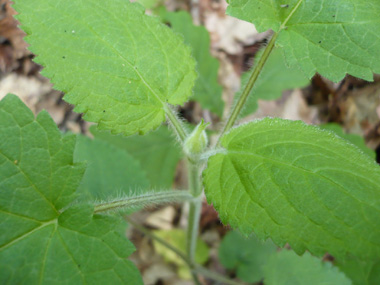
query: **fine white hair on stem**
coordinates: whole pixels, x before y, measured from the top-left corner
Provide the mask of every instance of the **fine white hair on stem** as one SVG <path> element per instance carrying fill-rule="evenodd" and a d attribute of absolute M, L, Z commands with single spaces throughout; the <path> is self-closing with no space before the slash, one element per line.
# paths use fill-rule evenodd
<path fill-rule="evenodd" d="M 172 131 L 176 138 L 176 141 L 180 143 L 181 146 L 186 138 L 181 138 L 181 136 L 178 129 L 176 128 L 175 123 L 176 121 L 179 125 L 180 123 L 180 130 L 181 128 L 184 132 L 186 137 L 187 136 L 189 132 L 186 126 L 185 121 L 184 119 L 179 117 L 176 111 L 174 106 L 168 105 L 167 107 L 170 113 L 170 111 L 171 111 L 175 119 L 175 122 L 172 121 L 168 113 L 166 113 L 166 120 L 169 127 Z"/>
<path fill-rule="evenodd" d="M 102 201 L 95 203 L 94 213 L 99 213 L 130 210 L 128 209 L 142 208 L 148 206 L 155 206 L 163 204 L 182 202 L 189 201 L 195 198 L 187 191 L 175 190 L 167 190 L 165 191 L 151 191 L 142 193 L 138 193 L 121 196 L 116 199 L 111 199 L 106 201 Z"/>

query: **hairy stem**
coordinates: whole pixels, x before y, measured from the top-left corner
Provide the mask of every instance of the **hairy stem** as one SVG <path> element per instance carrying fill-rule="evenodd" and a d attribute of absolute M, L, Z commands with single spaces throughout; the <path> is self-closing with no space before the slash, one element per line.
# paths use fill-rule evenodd
<path fill-rule="evenodd" d="M 187 231 L 187 255 L 192 262 L 194 262 L 195 258 L 195 254 L 197 243 L 199 228 L 200 215 L 201 209 L 202 201 L 201 197 L 199 197 L 189 203 L 189 213 Z"/>
<path fill-rule="evenodd" d="M 142 207 L 152 205 L 171 203 L 178 202 L 184 202 L 193 200 L 194 198 L 189 192 L 176 190 L 177 191 L 172 191 L 153 192 L 131 197 L 127 197 L 123 199 L 119 199 L 114 201 L 106 202 L 95 205 L 94 209 L 94 213 L 101 213 L 105 212 L 125 209 L 129 208 Z"/>
<path fill-rule="evenodd" d="M 199 163 L 195 162 L 188 161 L 189 192 L 196 198 L 189 202 L 189 213 L 187 231 L 187 255 L 191 262 L 194 262 L 196 248 L 198 236 L 200 216 L 202 203 L 201 195 L 202 193 L 202 184 L 200 172 L 200 167 Z"/>
<path fill-rule="evenodd" d="M 189 267 L 192 272 L 193 277 L 196 284 L 201 284 L 196 274 L 200 274 L 210 279 L 221 282 L 222 284 L 235 285 L 239 285 L 243 284 L 228 279 L 221 275 L 215 272 L 212 272 L 198 264 L 191 262 L 189 258 L 182 252 L 164 240 L 159 237 L 155 235 L 150 231 L 137 223 L 130 218 L 129 217 L 125 217 L 126 220 L 138 230 L 143 233 L 147 236 L 155 240 L 163 245 L 170 250 L 176 253 Z"/>
<path fill-rule="evenodd" d="M 219 137 L 217 144 L 218 145 L 220 144 L 220 140 L 223 135 L 231 129 L 238 117 L 238 116 L 243 108 L 246 101 L 251 91 L 261 72 L 266 62 L 274 47 L 276 39 L 277 39 L 278 33 L 274 33 L 258 62 L 251 76 L 250 77 L 248 82 L 233 109 Z"/>
<path fill-rule="evenodd" d="M 202 167 L 198 161 L 188 161 L 188 168 L 189 190 L 191 194 L 195 197 L 199 197 L 202 193 L 202 184 L 200 170 Z"/>
<path fill-rule="evenodd" d="M 182 143 L 184 142 L 188 135 L 187 132 L 183 126 L 183 123 L 179 120 L 177 116 L 173 110 L 170 106 L 166 105 L 164 109 L 168 120 L 171 125 L 175 131 L 177 135 L 180 139 Z"/>

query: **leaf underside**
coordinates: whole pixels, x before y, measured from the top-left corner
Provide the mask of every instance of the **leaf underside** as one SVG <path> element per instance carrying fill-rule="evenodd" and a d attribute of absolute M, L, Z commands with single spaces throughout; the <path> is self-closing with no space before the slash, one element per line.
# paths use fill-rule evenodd
<path fill-rule="evenodd" d="M 248 282 L 258 282 L 264 278 L 263 268 L 269 257 L 277 251 L 277 247 L 269 240 L 264 243 L 260 241 L 255 237 L 246 238 L 236 231 L 230 231 L 223 239 L 219 248 L 219 261 L 228 269 L 235 269 L 238 277 L 242 280 Z"/>
<path fill-rule="evenodd" d="M 217 59 L 211 56 L 210 51 L 210 37 L 208 32 L 204 26 L 197 26 L 193 24 L 191 16 L 188 12 L 184 11 L 174 12 L 169 12 L 161 8 L 160 13 L 161 17 L 164 22 L 168 22 L 173 30 L 184 36 L 185 43 L 189 45 L 192 49 L 192 54 L 197 62 L 197 70 L 199 74 L 194 87 L 194 95 L 191 99 L 199 102 L 204 109 L 208 109 L 216 114 L 220 117 L 222 117 L 224 108 L 224 103 L 221 97 L 223 91 L 221 86 L 218 82 L 218 77 L 219 63 Z"/>
<path fill-rule="evenodd" d="M 125 137 L 121 135 L 116 136 L 104 131 L 98 131 L 95 127 L 91 127 L 91 133 L 98 139 L 108 143 L 120 150 L 125 151 L 135 159 L 140 162 L 141 168 L 145 171 L 150 183 L 150 189 L 171 189 L 173 184 L 177 165 L 182 156 L 182 152 L 173 135 L 167 126 L 163 125 L 159 129 L 144 136 L 135 136 Z"/>
<path fill-rule="evenodd" d="M 282 47 L 287 61 L 290 66 L 298 66 L 310 78 L 317 72 L 328 79 L 337 82 L 349 74 L 369 81 L 373 81 L 373 73 L 380 73 L 380 36 L 378 32 L 380 28 L 380 19 L 378 15 L 380 8 L 380 2 L 376 0 L 280 0 L 276 1 L 258 0 L 230 0 L 227 14 L 254 23 L 258 31 L 262 32 L 271 29 L 279 33 L 277 40 L 277 46 Z"/>
<path fill-rule="evenodd" d="M 270 238 L 281 247 L 287 243 L 299 254 L 307 250 L 319 256 L 329 252 L 335 256 L 344 257 L 348 252 L 360 258 L 377 258 L 380 254 L 380 168 L 374 161 L 354 146 L 330 132 L 321 130 L 312 126 L 308 126 L 301 122 L 267 118 L 238 127 L 232 130 L 222 138 L 221 145 L 225 150 L 211 157 L 204 173 L 205 193 L 209 202 L 214 204 L 221 217 L 222 221 L 240 229 L 245 234 L 255 233 L 262 239 Z"/>
<path fill-rule="evenodd" d="M 135 266 L 126 259 L 134 250 L 134 246 L 121 235 L 113 230 L 121 224 L 117 218 L 97 215 L 93 215 L 93 207 L 85 205 L 76 206 L 66 209 L 76 196 L 76 190 L 82 178 L 85 168 L 84 163 L 73 163 L 73 153 L 75 145 L 75 135 L 62 135 L 47 112 L 43 111 L 35 119 L 33 114 L 15 95 L 8 95 L 0 103 L 0 233 L 0 284 L 110 284 L 141 284 L 141 278 Z"/>
<path fill-rule="evenodd" d="M 114 198 L 121 196 L 132 195 L 143 193 L 149 189 L 149 182 L 144 171 L 139 162 L 124 150 L 117 148 L 111 144 L 97 139 L 91 139 L 82 135 L 78 135 L 74 155 L 74 162 L 87 161 L 87 168 L 81 183 L 77 191 L 81 196 L 81 200 L 98 200 Z"/>
<path fill-rule="evenodd" d="M 318 285 L 322 284 L 327 285 L 349 285 L 353 283 L 341 272 L 329 262 L 323 262 L 307 253 L 302 256 L 297 256 L 293 251 L 283 250 L 272 256 L 264 267 L 265 277 L 264 283 L 270 285 L 285 285 L 289 284 L 296 285 L 302 285 L 306 284 L 311 285 Z"/>
<path fill-rule="evenodd" d="M 262 70 L 253 88 L 250 93 L 242 111 L 239 116 L 242 118 L 255 112 L 258 107 L 258 100 L 272 100 L 280 98 L 282 96 L 282 92 L 289 89 L 300 88 L 307 86 L 310 82 L 298 67 L 287 67 L 281 51 L 280 49 L 276 48 L 272 52 Z M 234 98 L 239 98 L 250 77 L 253 72 L 255 67 L 242 75 L 242 87 L 239 93 Z M 255 57 L 255 61 L 258 61 L 261 54 Z"/>
<path fill-rule="evenodd" d="M 88 0 L 67 1 L 63 0 L 16 0 L 14 7 L 19 14 L 17 18 L 21 23 L 21 27 L 28 35 L 25 39 L 30 45 L 30 50 L 37 55 L 36 62 L 44 66 L 42 74 L 52 80 L 55 88 L 66 93 L 65 100 L 70 103 L 76 105 L 75 111 L 85 113 L 86 120 L 98 123 L 100 128 L 127 135 L 138 133 L 142 134 L 158 127 L 165 119 L 165 109 L 167 103 L 175 105 L 185 103 L 192 94 L 192 88 L 196 79 L 195 64 L 189 48 L 184 45 L 182 38 L 155 18 L 145 15 L 143 7 L 139 4 L 123 0 L 109 0 L 106 6 L 99 2 Z"/>

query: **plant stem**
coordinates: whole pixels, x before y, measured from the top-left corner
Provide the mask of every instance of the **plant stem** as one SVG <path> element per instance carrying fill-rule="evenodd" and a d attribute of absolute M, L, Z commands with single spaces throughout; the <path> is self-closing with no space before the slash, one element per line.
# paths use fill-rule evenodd
<path fill-rule="evenodd" d="M 242 283 L 236 282 L 225 277 L 217 273 L 211 271 L 204 267 L 197 265 L 195 265 L 194 271 L 208 278 L 222 283 L 223 284 L 238 285 L 242 285 Z"/>
<path fill-rule="evenodd" d="M 193 264 L 188 258 L 188 257 L 176 248 L 164 240 L 159 237 L 155 235 L 151 232 L 135 222 L 130 218 L 129 217 L 125 217 L 125 219 L 137 229 L 141 232 L 160 243 L 178 255 L 189 267 L 191 269 L 193 268 Z M 197 275 L 192 271 L 192 276 L 196 285 L 201 285 Z"/>
<path fill-rule="evenodd" d="M 135 222 L 134 220 L 127 216 L 125 218 L 127 222 L 131 224 L 132 225 L 141 232 L 153 239 L 157 241 L 169 249 L 174 252 L 190 266 L 191 264 L 190 260 L 187 258 L 188 257 L 176 248 L 164 240 L 159 237 L 155 235 L 150 231 L 144 227 Z"/>
<path fill-rule="evenodd" d="M 218 273 L 212 272 L 198 264 L 191 262 L 189 258 L 184 254 L 176 248 L 164 240 L 154 234 L 128 217 L 125 217 L 126 220 L 138 230 L 143 233 L 147 236 L 155 240 L 163 245 L 178 255 L 189 267 L 192 272 L 193 277 L 196 284 L 200 284 L 199 280 L 196 274 L 200 274 L 210 279 L 221 282 L 224 284 L 235 285 L 239 285 L 243 284 L 228 279 Z"/>
<path fill-rule="evenodd" d="M 187 191 L 183 191 L 178 190 L 174 191 L 167 191 L 146 193 L 138 196 L 128 197 L 124 199 L 119 199 L 114 201 L 106 202 L 94 206 L 94 214 L 111 211 L 119 210 L 129 208 L 142 207 L 153 204 L 153 205 L 170 203 L 177 202 L 183 202 L 192 200 L 195 198 Z"/>
<path fill-rule="evenodd" d="M 198 161 L 192 161 L 188 160 L 188 166 L 189 192 L 195 197 L 199 197 L 202 193 L 202 183 L 201 179 L 200 170 L 202 166 Z"/>
<path fill-rule="evenodd" d="M 184 142 L 188 135 L 187 132 L 183 126 L 182 122 L 179 120 L 177 116 L 173 110 L 169 105 L 165 105 L 164 109 L 166 114 L 167 118 L 174 129 L 176 133 L 180 139 L 182 143 Z"/>
<path fill-rule="evenodd" d="M 190 202 L 189 203 L 189 213 L 187 231 L 187 255 L 189 259 L 193 262 L 195 261 L 195 254 L 197 243 L 199 228 L 200 216 L 202 201 L 201 197 L 199 197 L 194 200 Z"/>
<path fill-rule="evenodd" d="M 237 102 L 234 106 L 232 111 L 219 137 L 217 144 L 218 145 L 220 144 L 220 140 L 223 135 L 231 129 L 238 117 L 238 116 L 243 108 L 246 101 L 265 64 L 274 47 L 276 39 L 277 39 L 278 33 L 274 33 L 258 62 L 253 72 L 250 77 L 248 82 L 243 92 L 240 96 Z"/>
<path fill-rule="evenodd" d="M 202 185 L 201 176 L 199 171 L 200 167 L 199 163 L 188 160 L 189 186 L 189 192 L 193 195 L 195 199 L 189 202 L 189 213 L 187 229 L 187 255 L 191 262 L 194 262 L 196 248 L 198 236 L 199 228 L 200 214 L 201 212 L 202 200 L 201 196 L 202 192 Z"/>

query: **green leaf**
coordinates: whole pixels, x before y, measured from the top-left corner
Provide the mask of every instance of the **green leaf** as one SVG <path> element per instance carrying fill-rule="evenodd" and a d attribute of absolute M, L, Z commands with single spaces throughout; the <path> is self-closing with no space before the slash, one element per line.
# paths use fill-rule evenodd
<path fill-rule="evenodd" d="M 114 133 L 122 133 L 129 135 L 136 133 L 145 133 L 158 127 L 165 119 L 165 110 L 168 104 L 184 104 L 192 94 L 192 88 L 196 77 L 195 63 L 190 54 L 190 49 L 185 46 L 181 37 L 174 34 L 172 30 L 161 23 L 159 19 L 145 15 L 142 5 L 124 0 L 108 0 L 106 7 L 101 3 L 91 0 L 64 1 L 60 0 L 17 0 L 14 7 L 19 13 L 18 17 L 27 35 L 26 40 L 30 45 L 31 51 L 37 55 L 36 62 L 44 66 L 43 75 L 51 79 L 55 88 L 66 93 L 65 100 L 70 103 L 76 105 L 75 111 L 85 113 L 84 119 L 98 123 L 100 128 L 110 130 Z"/>
<path fill-rule="evenodd" d="M 32 112 L 15 95 L 8 95 L 0 103 L 0 233 L 0 270 L 0 284 L 126 284 L 142 284 L 141 277 L 133 264 L 126 259 L 134 250 L 133 245 L 113 229 L 120 227 L 120 219 L 93 214 L 93 207 L 84 205 L 67 208 L 76 196 L 76 190 L 82 178 L 85 168 L 84 163 L 73 163 L 73 156 L 76 136 L 72 135 L 61 135 L 48 113 L 43 111 L 35 119 Z"/>
<path fill-rule="evenodd" d="M 135 195 L 139 193 L 144 192 L 149 188 L 149 182 L 144 171 L 141 167 L 139 162 L 124 150 L 116 147 L 111 144 L 101 140 L 96 139 L 92 140 L 84 136 L 78 136 L 74 154 L 74 162 L 86 161 L 88 165 L 82 181 L 78 191 L 81 195 L 81 199 L 88 200 L 95 199 L 100 200 L 112 197 L 115 198 L 123 194 Z"/>
<path fill-rule="evenodd" d="M 318 126 L 321 128 L 327 130 L 329 130 L 335 133 L 340 137 L 347 140 L 356 146 L 369 156 L 374 159 L 376 159 L 376 155 L 375 151 L 366 146 L 365 141 L 360 135 L 345 133 L 340 125 L 332 123 L 328 123 L 330 124 L 325 124 Z"/>
<path fill-rule="evenodd" d="M 163 21 L 169 23 L 173 30 L 183 36 L 186 44 L 188 44 L 192 49 L 192 54 L 197 62 L 197 69 L 199 75 L 194 88 L 194 94 L 192 99 L 200 103 L 204 109 L 208 109 L 216 114 L 220 117 L 222 117 L 224 108 L 224 103 L 221 97 L 223 89 L 218 82 L 219 61 L 210 55 L 210 37 L 208 31 L 202 26 L 198 26 L 194 25 L 190 14 L 186 11 L 174 12 L 168 12 L 163 7 L 160 11 L 160 15 Z"/>
<path fill-rule="evenodd" d="M 333 0 L 329 1 L 321 0 L 280 0 L 276 1 L 258 0 L 230 0 L 227 14 L 254 23 L 259 33 L 271 29 L 278 33 L 277 46 L 282 47 L 287 61 L 290 66 L 299 66 L 310 79 L 317 71 L 323 76 L 336 82 L 342 79 L 347 73 L 360 78 L 371 81 L 373 80 L 373 73 L 380 73 L 380 37 L 377 32 L 380 28 L 380 19 L 378 15 L 380 4 L 379 0 Z"/>
<path fill-rule="evenodd" d="M 276 252 L 277 247 L 269 240 L 264 243 L 260 241 L 254 236 L 248 239 L 243 237 L 241 234 L 235 231 L 231 231 L 224 237 L 219 249 L 219 261 L 228 269 L 237 269 L 237 276 L 242 280 L 248 282 L 258 282 L 264 278 L 263 267 L 272 253 Z"/>
<path fill-rule="evenodd" d="M 182 154 L 180 147 L 176 142 L 173 136 L 166 126 L 163 126 L 156 131 L 150 133 L 143 137 L 139 136 L 125 137 L 120 135 L 116 136 L 112 135 L 108 132 L 100 132 L 95 127 L 91 127 L 91 131 L 97 139 L 99 139 L 109 143 L 121 150 L 125 150 L 134 158 L 139 161 L 141 166 L 146 173 L 152 187 L 154 188 L 167 189 L 172 187 L 177 164 L 181 158 Z"/>
<path fill-rule="evenodd" d="M 274 49 L 269 57 L 260 74 L 252 90 L 251 91 L 240 117 L 245 117 L 255 112 L 258 107 L 258 100 L 272 100 L 280 98 L 282 96 L 282 92 L 289 89 L 300 88 L 307 86 L 310 81 L 305 76 L 303 72 L 297 67 L 293 67 L 291 68 L 287 67 L 280 49 Z M 238 94 L 242 93 L 243 89 L 246 85 L 254 69 L 254 68 L 242 75 L 242 90 L 234 97 L 239 98 Z M 256 57 L 255 61 L 258 61 L 260 54 Z"/>
<path fill-rule="evenodd" d="M 337 260 L 336 264 L 343 273 L 352 280 L 354 285 L 376 285 L 380 284 L 380 260 L 374 261 L 362 261 L 355 258 L 349 258 L 342 261 Z"/>
<path fill-rule="evenodd" d="M 191 279 L 191 275 L 189 269 L 187 265 L 183 260 L 178 257 L 176 253 L 164 246 L 160 243 L 154 240 L 153 241 L 154 246 L 157 252 L 163 256 L 166 262 L 176 264 L 178 267 L 178 273 L 181 278 L 186 279 Z M 172 230 L 158 230 L 153 233 L 157 236 L 169 243 L 174 247 L 181 252 L 185 254 L 186 242 L 186 232 L 177 228 Z M 195 253 L 195 262 L 199 264 L 204 264 L 208 260 L 209 256 L 209 249 L 206 243 L 202 240 L 198 238 Z"/>
<path fill-rule="evenodd" d="M 348 278 L 329 262 L 323 262 L 306 252 L 302 257 L 298 256 L 292 251 L 284 250 L 271 256 L 264 268 L 265 275 L 265 279 L 264 281 L 266 285 L 285 285 L 289 284 L 296 285 L 302 285 L 306 284 L 311 285 L 318 285 L 322 284 L 327 285 L 349 285 L 353 283 Z"/>
<path fill-rule="evenodd" d="M 316 127 L 307 125 L 301 122 L 267 118 L 243 125 L 232 130 L 221 138 L 222 151 L 210 158 L 204 174 L 205 191 L 208 201 L 214 204 L 223 222 L 238 228 L 247 235 L 254 231 L 261 239 L 271 238 L 277 245 L 282 246 L 287 242 L 299 254 L 307 250 L 318 256 L 328 252 L 339 258 L 349 253 L 364 259 L 377 258 L 380 254 L 380 168 L 375 162 L 356 147 L 330 132 L 321 130 Z"/>

